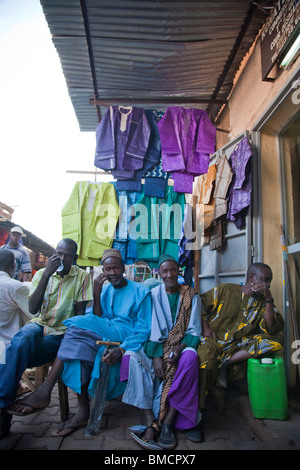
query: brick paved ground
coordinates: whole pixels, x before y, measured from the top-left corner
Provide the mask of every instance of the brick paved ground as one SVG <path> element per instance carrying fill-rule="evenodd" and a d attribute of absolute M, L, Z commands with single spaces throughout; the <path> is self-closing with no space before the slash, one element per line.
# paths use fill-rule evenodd
<path fill-rule="evenodd" d="M 225 399 L 225 415 L 219 416 L 217 409 L 217 403 L 212 395 L 208 397 L 206 409 L 203 419 L 204 442 L 195 444 L 186 439 L 182 432 L 177 432 L 178 444 L 175 451 L 226 450 L 252 450 L 275 449 L 300 449 L 300 411 L 297 400 L 290 409 L 289 419 L 285 421 L 259 420 L 253 418 L 249 404 L 248 394 L 237 389 L 228 390 Z M 51 436 L 61 423 L 57 388 L 55 387 L 49 407 L 41 412 L 25 417 L 13 417 L 11 432 L 7 438 L 0 440 L 0 450 L 83 450 L 130 451 L 141 450 L 138 444 L 134 442 L 130 435 L 129 427 L 138 424 L 143 424 L 143 417 L 140 411 L 117 400 L 110 401 L 105 408 L 100 431 L 97 436 L 89 439 L 84 439 L 85 429 L 78 430 L 71 435 L 64 438 Z M 70 414 L 76 413 L 77 399 L 75 394 L 69 390 Z"/>

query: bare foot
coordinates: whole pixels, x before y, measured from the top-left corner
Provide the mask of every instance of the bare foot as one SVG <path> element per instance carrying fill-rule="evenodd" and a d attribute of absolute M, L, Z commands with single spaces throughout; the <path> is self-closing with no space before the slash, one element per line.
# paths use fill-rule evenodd
<path fill-rule="evenodd" d="M 148 427 L 145 433 L 142 438 L 145 442 L 149 442 L 154 440 L 155 435 L 155 431 L 154 428 L 150 427 Z"/>
<path fill-rule="evenodd" d="M 64 423 L 62 425 L 59 429 L 52 434 L 54 436 L 66 437 L 76 431 L 76 430 L 87 426 L 88 422 L 88 417 L 89 417 L 87 413 L 79 410 L 78 413 Z"/>
<path fill-rule="evenodd" d="M 12 414 L 25 415 L 25 416 L 39 411 L 47 407 L 50 403 L 51 397 L 47 394 L 39 387 L 39 388 L 21 400 L 16 401 L 10 405 L 7 411 Z"/>

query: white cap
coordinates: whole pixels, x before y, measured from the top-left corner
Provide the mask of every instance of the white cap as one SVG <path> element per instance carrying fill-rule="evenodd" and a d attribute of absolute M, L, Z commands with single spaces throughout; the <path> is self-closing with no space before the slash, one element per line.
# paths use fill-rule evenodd
<path fill-rule="evenodd" d="M 23 231 L 21 227 L 17 226 L 13 227 L 12 227 L 10 231 L 10 233 L 14 233 L 14 232 L 18 233 L 22 236 L 25 236 Z"/>

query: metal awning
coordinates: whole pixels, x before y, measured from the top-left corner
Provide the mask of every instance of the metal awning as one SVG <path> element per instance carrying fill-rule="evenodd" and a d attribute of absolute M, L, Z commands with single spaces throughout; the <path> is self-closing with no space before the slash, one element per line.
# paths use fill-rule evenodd
<path fill-rule="evenodd" d="M 52 246 L 42 240 L 21 226 L 25 236 L 22 240 L 25 247 L 35 252 L 36 253 L 40 253 L 48 257 L 52 256 L 56 250 Z M 0 217 L 0 228 L 3 229 L 9 234 L 11 228 L 16 226 L 16 225 L 20 226 L 19 224 L 10 221 Z"/>
<path fill-rule="evenodd" d="M 213 120 L 231 93 L 234 78 L 242 60 L 268 17 L 275 1 L 202 1 L 96 0 L 41 0 L 42 7 L 52 35 L 53 42 L 58 52 L 69 93 L 81 131 L 94 131 L 108 105 L 115 104 L 137 106 L 164 111 L 168 106 L 175 105 L 194 107 L 207 110 Z"/>

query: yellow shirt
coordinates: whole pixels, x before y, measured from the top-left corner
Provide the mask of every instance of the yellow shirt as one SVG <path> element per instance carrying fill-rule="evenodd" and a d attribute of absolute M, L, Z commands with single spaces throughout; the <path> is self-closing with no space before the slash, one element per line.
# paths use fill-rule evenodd
<path fill-rule="evenodd" d="M 55 273 L 50 278 L 46 289 L 42 306 L 39 313 L 29 322 L 35 322 L 44 327 L 44 335 L 51 334 L 58 335 L 65 333 L 66 327 L 62 322 L 68 318 L 74 316 L 75 308 L 74 302 L 93 301 L 93 293 L 91 277 L 86 271 L 76 266 L 72 266 L 69 273 L 63 277 Z M 45 269 L 40 269 L 35 275 L 32 282 L 29 298 L 35 290 Z"/>

